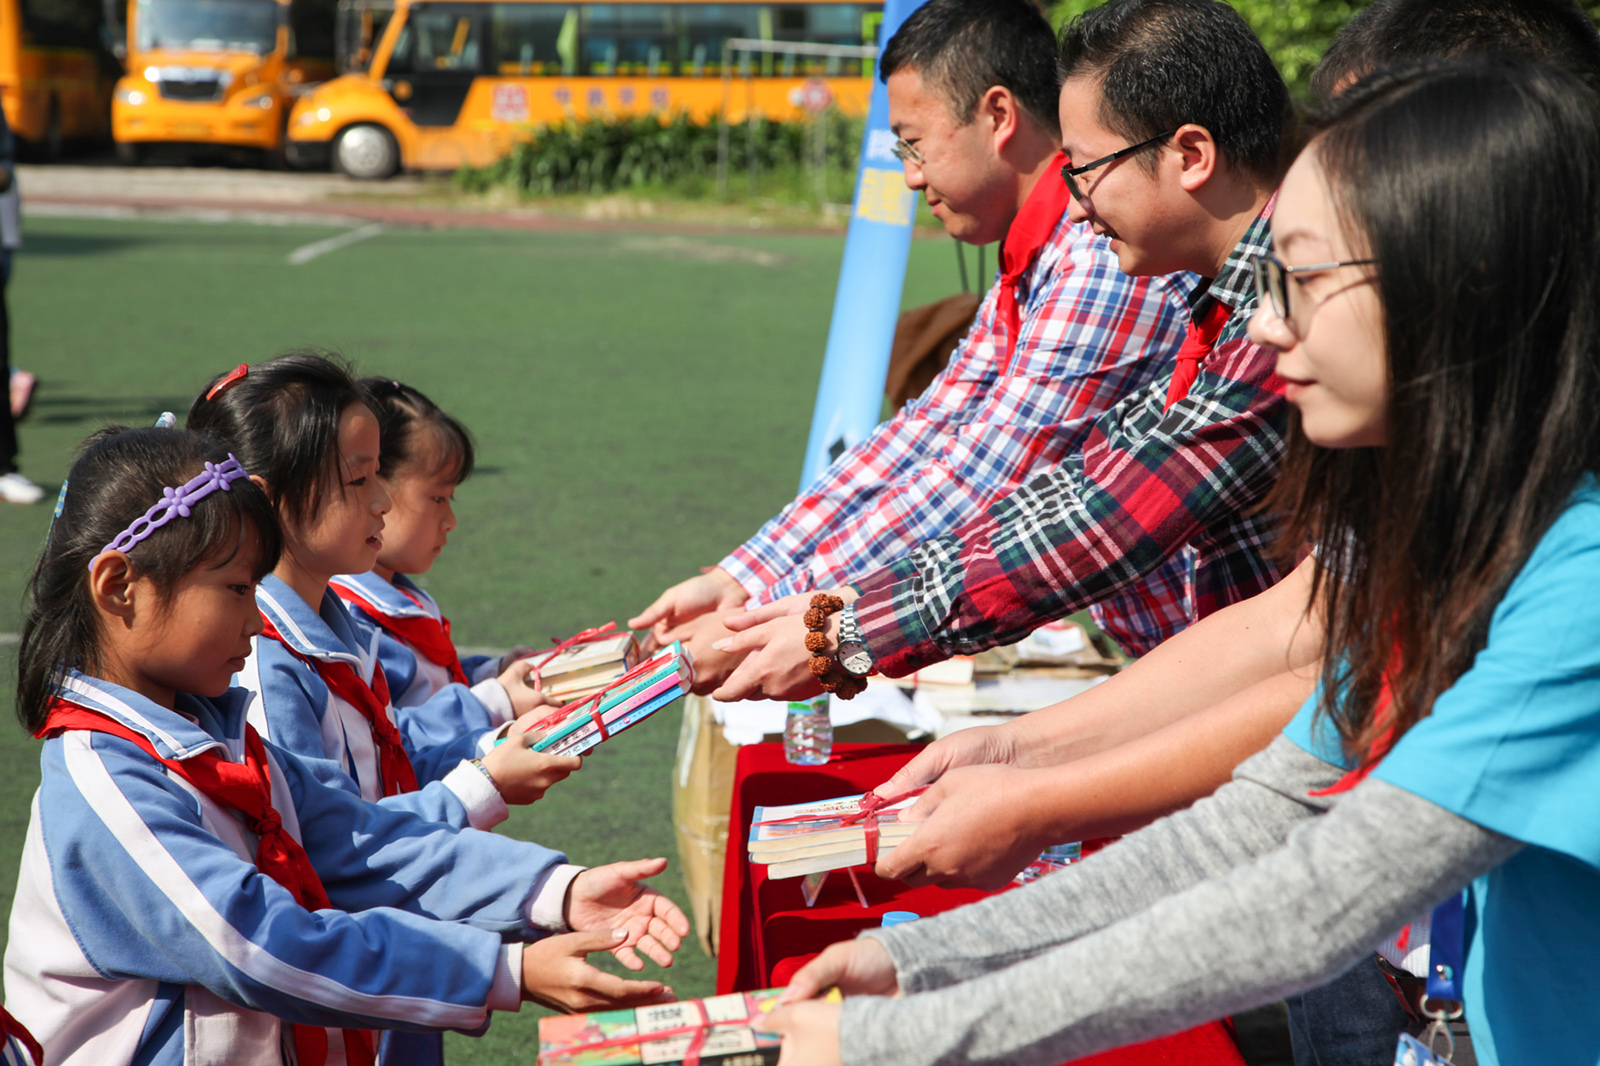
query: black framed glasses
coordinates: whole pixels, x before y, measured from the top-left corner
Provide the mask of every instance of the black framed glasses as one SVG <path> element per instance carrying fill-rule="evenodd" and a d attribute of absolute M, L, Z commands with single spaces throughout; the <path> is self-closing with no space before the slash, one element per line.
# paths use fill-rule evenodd
<path fill-rule="evenodd" d="M 1067 166 L 1062 168 L 1061 174 L 1071 194 L 1082 204 L 1087 205 L 1088 196 L 1076 179 L 1080 175 L 1156 144 L 1176 134 L 1180 127 L 1173 129 L 1080 166 Z"/>
<path fill-rule="evenodd" d="M 1258 306 L 1269 307 L 1284 322 L 1294 326 L 1291 316 L 1294 305 L 1291 296 L 1291 282 L 1297 275 L 1316 273 L 1349 266 L 1372 265 L 1378 262 L 1374 257 L 1294 266 L 1289 266 L 1270 253 L 1255 258 L 1253 265 Z"/>

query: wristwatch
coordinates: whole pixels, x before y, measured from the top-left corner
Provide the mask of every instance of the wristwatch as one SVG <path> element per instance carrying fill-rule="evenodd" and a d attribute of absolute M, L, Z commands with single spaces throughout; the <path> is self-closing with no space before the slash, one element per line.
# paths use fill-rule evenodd
<path fill-rule="evenodd" d="M 865 644 L 853 603 L 844 607 L 840 613 L 839 636 L 837 659 L 842 668 L 855 677 L 865 677 L 873 668 L 873 660 Z"/>

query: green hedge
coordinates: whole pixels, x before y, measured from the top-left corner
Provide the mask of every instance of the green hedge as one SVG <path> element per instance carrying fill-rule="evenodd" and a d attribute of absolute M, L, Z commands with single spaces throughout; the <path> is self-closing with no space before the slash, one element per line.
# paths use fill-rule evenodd
<path fill-rule="evenodd" d="M 487 168 L 463 168 L 457 175 L 458 185 L 475 192 L 502 185 L 530 194 L 593 193 L 657 189 L 703 194 L 714 189 L 718 162 L 719 124 L 694 122 L 682 113 L 663 122 L 652 116 L 590 118 L 564 121 L 538 130 L 533 137 Z M 729 125 L 727 183 L 730 194 L 743 195 L 749 191 L 752 155 L 758 188 L 764 176 L 777 176 L 779 188 L 807 187 L 806 175 L 814 166 L 815 122 L 822 121 L 829 192 L 848 198 L 864 121 L 830 112 L 817 119 L 797 122 L 756 121 Z"/>

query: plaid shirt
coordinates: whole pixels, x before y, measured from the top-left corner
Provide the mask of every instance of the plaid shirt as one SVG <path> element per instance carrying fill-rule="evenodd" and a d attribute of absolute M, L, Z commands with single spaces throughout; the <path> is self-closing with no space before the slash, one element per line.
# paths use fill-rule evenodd
<path fill-rule="evenodd" d="M 1265 552 L 1274 534 L 1274 517 L 1251 513 L 1277 479 L 1288 413 L 1272 350 L 1249 342 L 1245 327 L 1255 308 L 1251 261 L 1270 247 L 1270 202 L 1227 259 L 1208 292 L 1233 309 L 1188 396 L 1164 411 L 1170 370 L 1100 418 L 1082 449 L 950 534 L 921 545 L 905 559 L 859 584 L 858 616 L 874 661 L 888 676 L 901 676 L 932 662 L 1013 642 L 1047 621 L 1098 603 L 1097 621 L 1130 652 L 1141 654 L 1192 621 L 1274 585 L 1282 573 Z"/>
<path fill-rule="evenodd" d="M 998 283 L 990 289 L 967 336 L 926 392 L 840 457 L 775 518 L 719 564 L 751 594 L 750 606 L 816 587 L 837 587 L 903 555 L 917 544 L 947 532 L 1081 447 L 1091 424 L 1116 401 L 1152 380 L 1168 363 L 1183 340 L 1187 294 L 1197 281 L 1192 275 L 1138 280 L 1122 274 L 1105 242 L 1064 216 L 1019 283 L 1020 330 L 1015 352 L 1007 366 L 1005 329 L 997 307 Z"/>

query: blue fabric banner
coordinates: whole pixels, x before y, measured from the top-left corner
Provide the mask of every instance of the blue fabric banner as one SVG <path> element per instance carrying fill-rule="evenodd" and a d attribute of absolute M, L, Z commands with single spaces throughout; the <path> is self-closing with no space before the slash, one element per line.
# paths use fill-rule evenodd
<path fill-rule="evenodd" d="M 897 137 L 889 130 L 887 92 L 882 80 L 875 80 L 861 148 L 855 193 L 820 383 L 800 482 L 802 490 L 824 472 L 843 451 L 862 440 L 879 423 L 894 331 L 900 308 L 917 197 L 905 184 L 903 166 L 891 153 Z M 924 0 L 887 0 L 879 40 L 881 48 Z"/>

